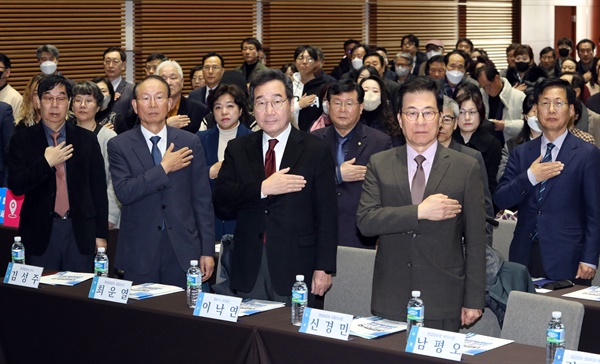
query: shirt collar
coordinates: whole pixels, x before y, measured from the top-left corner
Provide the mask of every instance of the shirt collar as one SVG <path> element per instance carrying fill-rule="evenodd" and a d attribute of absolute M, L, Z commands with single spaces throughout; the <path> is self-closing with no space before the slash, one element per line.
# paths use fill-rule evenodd
<path fill-rule="evenodd" d="M 276 139 L 280 142 L 285 140 L 286 142 L 291 132 L 291 123 L 288 123 L 288 124 L 285 130 L 275 138 L 270 137 L 269 135 L 264 132 L 262 137 L 263 145 L 268 144 L 268 140 L 272 139 Z"/>

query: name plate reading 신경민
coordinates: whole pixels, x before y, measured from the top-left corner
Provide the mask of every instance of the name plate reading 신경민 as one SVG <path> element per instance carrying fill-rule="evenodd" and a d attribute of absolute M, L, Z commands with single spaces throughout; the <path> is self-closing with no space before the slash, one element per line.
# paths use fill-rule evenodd
<path fill-rule="evenodd" d="M 89 293 L 89 298 L 108 301 L 125 304 L 127 303 L 128 298 L 132 283 L 131 281 L 109 278 L 107 277 L 95 276 L 92 283 Z"/>
<path fill-rule="evenodd" d="M 192 315 L 201 317 L 232 322 L 237 322 L 240 304 L 243 298 L 200 292 Z"/>
<path fill-rule="evenodd" d="M 560 348 L 556 350 L 554 359 L 553 364 L 600 364 L 600 355 L 579 351 L 567 350 Z"/>
<path fill-rule="evenodd" d="M 299 332 L 341 340 L 348 340 L 351 324 L 353 319 L 352 315 L 316 309 L 312 309 L 307 307 L 304 311 L 302 323 Z"/>
<path fill-rule="evenodd" d="M 4 279 L 3 283 L 33 288 L 38 288 L 41 276 L 44 268 L 40 267 L 16 263 L 9 262 L 6 273 Z"/>
<path fill-rule="evenodd" d="M 413 326 L 411 330 L 405 351 L 416 354 L 440 358 L 456 361 L 460 361 L 462 354 L 466 335 L 464 334 L 422 327 Z"/>

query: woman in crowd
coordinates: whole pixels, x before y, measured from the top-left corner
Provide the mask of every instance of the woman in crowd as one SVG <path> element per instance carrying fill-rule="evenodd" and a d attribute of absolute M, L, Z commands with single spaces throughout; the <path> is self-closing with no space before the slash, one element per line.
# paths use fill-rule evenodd
<path fill-rule="evenodd" d="M 533 51 L 531 47 L 527 45 L 521 45 L 514 51 L 515 61 L 515 68 L 509 68 L 507 72 L 507 79 L 512 86 L 517 89 L 526 93 L 526 94 L 531 93 L 537 84 L 547 77 L 546 72 L 540 67 L 536 66 L 534 60 Z"/>
<path fill-rule="evenodd" d="M 352 78 L 356 83 L 360 83 L 363 79 L 368 77 L 370 76 L 374 76 L 379 77 L 379 73 L 378 72 L 374 67 L 370 66 L 364 66 L 362 67 L 356 71 Z"/>
<path fill-rule="evenodd" d="M 298 70 L 293 76 L 293 81 L 294 107 L 293 114 L 300 130 L 304 131 L 308 131 L 313 122 L 319 118 L 322 113 L 322 101 L 319 97 L 322 88 L 326 83 L 322 75 L 315 76 L 315 72 L 318 58 L 317 51 L 310 45 L 298 46 L 294 54 L 295 63 Z"/>
<path fill-rule="evenodd" d="M 250 116 L 246 106 L 244 93 L 237 85 L 221 84 L 212 92 L 208 98 L 208 106 L 214 115 L 216 123 L 215 127 L 197 133 L 200 138 L 209 172 L 211 187 L 213 186 L 221 167 L 226 147 L 228 142 L 233 139 L 245 135 L 250 134 L 252 131 L 243 125 L 250 120 Z M 219 242 L 224 234 L 233 234 L 235 227 L 235 220 L 223 220 L 215 217 L 215 239 Z"/>
<path fill-rule="evenodd" d="M 92 80 L 100 89 L 104 97 L 101 105 L 100 110 L 96 115 L 96 121 L 99 125 L 108 127 L 114 131 L 114 126 L 124 123 L 123 116 L 112 111 L 112 109 L 114 102 L 114 97 L 115 93 L 111 82 L 105 77 L 97 77 Z"/>
<path fill-rule="evenodd" d="M 577 63 L 574 59 L 570 58 L 566 58 L 562 63 L 561 70 L 561 76 L 563 73 L 572 72 L 576 72 L 577 64 Z"/>
<path fill-rule="evenodd" d="M 109 166 L 107 148 L 107 144 L 109 140 L 117 135 L 113 130 L 103 126 L 96 122 L 96 115 L 100 109 L 105 97 L 97 84 L 91 81 L 78 82 L 73 88 L 72 95 L 71 108 L 74 114 L 74 118 L 76 125 L 92 132 L 96 135 L 104 159 L 109 209 L 108 223 L 109 229 L 113 229 L 118 228 L 120 217 L 120 208 L 113 187 Z"/>
<path fill-rule="evenodd" d="M 293 80 L 293 74 L 297 72 L 298 72 L 295 63 L 291 62 L 289 63 L 287 63 L 280 68 L 281 71 L 287 76 L 291 79 Z"/>
<path fill-rule="evenodd" d="M 363 79 L 359 84 L 365 92 L 363 104 L 363 110 L 361 116 L 361 122 L 368 126 L 383 132 L 391 136 L 393 146 L 405 145 L 405 140 L 398 122 L 394 119 L 391 103 L 388 97 L 383 81 L 377 76 L 370 76 Z"/>
<path fill-rule="evenodd" d="M 45 76 L 41 73 L 34 76 L 30 81 L 25 89 L 23 96 L 23 101 L 20 110 L 21 120 L 15 120 L 15 125 L 14 132 L 16 132 L 27 127 L 33 126 L 39 122 L 41 118 L 40 109 L 40 101 L 37 94 L 39 81 Z"/>
<path fill-rule="evenodd" d="M 199 65 L 192 68 L 189 75 L 190 77 L 190 82 L 192 87 L 192 91 L 197 89 L 205 86 L 205 82 L 204 77 L 202 71 L 202 67 L 203 66 Z"/>
<path fill-rule="evenodd" d="M 599 92 L 600 90 L 600 58 L 595 59 L 595 60 L 592 65 L 591 72 L 591 77 L 590 81 L 586 84 L 591 96 Z"/>

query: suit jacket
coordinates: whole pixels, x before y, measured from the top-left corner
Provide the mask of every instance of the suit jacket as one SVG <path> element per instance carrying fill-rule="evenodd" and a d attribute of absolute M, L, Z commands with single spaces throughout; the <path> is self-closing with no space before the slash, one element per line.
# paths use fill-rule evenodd
<path fill-rule="evenodd" d="M 338 233 L 339 241 L 338 245 L 362 248 L 374 248 L 378 236 L 370 237 L 366 237 L 360 233 L 356 224 L 356 213 L 363 185 L 362 181 L 340 183 L 336 186 L 338 207 Z M 367 126 L 359 122 L 355 128 L 351 139 L 347 141 L 349 147 L 346 155 L 345 160 L 356 158 L 355 164 L 366 166 L 371 155 L 392 148 L 391 139 L 388 135 Z M 337 149 L 336 132 L 333 126 L 316 130 L 312 133 L 327 142 L 332 156 L 335 160 L 337 153 Z"/>
<path fill-rule="evenodd" d="M 121 223 L 118 241 L 115 267 L 141 275 L 149 273 L 158 252 L 162 226 L 164 222 L 178 262 L 183 269 L 187 270 L 191 259 L 197 259 L 201 256 L 214 256 L 214 220 L 207 169 L 203 151 L 198 137 L 191 133 L 167 126 L 167 145 L 175 144 L 175 151 L 188 146 L 192 151 L 194 157 L 190 165 L 177 171 L 167 174 L 159 164 L 155 166 L 147 144 L 140 128 L 135 128 L 111 139 L 108 144 L 110 167 L 115 192 L 122 205 Z"/>
<path fill-rule="evenodd" d="M 116 113 L 126 118 L 128 110 L 132 109 L 132 102 L 131 102 L 134 97 L 133 93 L 134 89 L 134 85 L 128 82 L 122 77 L 121 81 L 115 90 L 115 93 L 120 93 L 119 99 L 114 102 L 112 110 Z"/>
<path fill-rule="evenodd" d="M 367 236 L 380 235 L 374 269 L 372 305 L 372 313 L 394 320 L 405 320 L 407 303 L 413 290 L 420 290 L 423 299 L 427 306 L 426 318 L 436 320 L 460 317 L 461 308 L 483 309 L 484 305 L 485 289 L 485 215 L 479 163 L 472 157 L 438 145 L 436 153 L 424 193 L 424 199 L 433 194 L 441 193 L 459 201 L 463 210 L 457 217 L 440 221 L 418 220 L 417 215 L 418 205 L 413 205 L 408 180 L 407 151 L 405 146 L 396 148 L 373 155 L 369 163 L 357 214 L 358 228 Z"/>
<path fill-rule="evenodd" d="M 207 105 L 206 100 L 206 95 L 208 88 L 208 86 L 204 86 L 202 87 L 192 91 L 188 96 L 188 100 L 193 100 L 201 103 L 205 105 Z"/>
<path fill-rule="evenodd" d="M 271 196 L 261 200 L 261 184 L 265 177 L 262 143 L 262 130 L 230 141 L 225 153 L 225 158 L 213 191 L 213 200 L 218 213 L 238 219 L 235 234 L 235 248 L 233 254 L 231 272 L 231 289 L 249 293 L 254 286 L 261 262 L 264 234 L 266 233 L 267 260 L 274 290 L 280 295 L 289 296 L 297 274 L 304 274 L 306 282 L 311 282 L 314 269 L 333 273 L 336 269 L 337 235 L 337 206 L 335 194 L 335 174 L 334 163 L 327 145 L 314 136 L 292 128 L 287 143 L 279 169 L 290 167 L 290 174 L 303 175 L 307 184 L 300 192 Z"/>
<path fill-rule="evenodd" d="M 30 253 L 34 255 L 42 255 L 47 248 L 52 228 L 56 189 L 55 168 L 50 167 L 43 155 L 48 144 L 42 121 L 13 135 L 10 141 L 8 160 L 9 175 L 8 186 L 16 195 L 26 195 L 20 214 L 19 232 Z M 66 161 L 66 174 L 71 218 L 76 243 L 81 254 L 88 255 L 95 251 L 95 238 L 108 238 L 108 211 L 107 188 L 104 166 L 104 162 L 96 136 L 91 132 L 66 122 L 65 127 L 67 145 L 72 144 L 74 149 L 72 157 Z"/>
<path fill-rule="evenodd" d="M 187 97 L 181 97 L 178 111 L 178 115 L 187 115 L 190 119 L 190 124 L 181 129 L 188 131 L 192 133 L 197 133 L 204 118 L 209 112 L 208 107 L 204 104 L 195 100 L 186 98 Z"/>
<path fill-rule="evenodd" d="M 7 151 L 9 142 L 13 132 L 15 121 L 13 115 L 12 107 L 8 103 L 0 102 L 0 186 L 7 186 L 7 175 L 8 169 L 6 165 L 7 164 L 5 155 Z"/>
<path fill-rule="evenodd" d="M 548 180 L 541 205 L 537 201 L 538 186 L 531 185 L 527 176 L 527 170 L 533 161 L 539 157 L 541 148 L 541 137 L 516 147 L 510 155 L 505 171 L 494 195 L 494 200 L 500 209 L 518 205 L 519 215 L 509 253 L 509 260 L 528 266 L 532 240 L 536 225 L 543 266 L 549 279 L 570 279 L 575 278 L 579 262 L 597 265 L 600 251 L 600 180 L 600 152 L 597 147 L 568 133 L 556 158 L 565 165 L 561 174 Z"/>
<path fill-rule="evenodd" d="M 262 63 L 262 62 L 258 61 L 253 69 L 250 74 L 251 75 L 247 75 L 246 72 L 245 63 L 244 63 L 233 70 L 239 72 L 245 77 L 246 83 L 250 83 L 258 72 L 264 70 L 268 69 L 269 68 Z"/>

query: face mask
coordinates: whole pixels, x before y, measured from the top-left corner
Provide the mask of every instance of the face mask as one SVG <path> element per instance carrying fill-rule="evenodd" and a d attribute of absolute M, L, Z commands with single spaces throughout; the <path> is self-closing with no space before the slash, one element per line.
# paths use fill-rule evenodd
<path fill-rule="evenodd" d="M 563 57 L 567 57 L 570 53 L 570 49 L 564 48 L 560 48 L 558 51 L 560 56 Z"/>
<path fill-rule="evenodd" d="M 543 131 L 541 130 L 537 116 L 530 116 L 529 118 L 528 116 L 527 122 L 528 126 L 534 131 L 540 133 Z"/>
<path fill-rule="evenodd" d="M 329 115 L 329 105 L 328 101 L 324 101 L 322 104 L 323 113 L 326 113 L 324 114 Z"/>
<path fill-rule="evenodd" d="M 529 67 L 529 63 L 527 62 L 516 62 L 516 67 L 519 72 L 525 72 Z"/>
<path fill-rule="evenodd" d="M 107 108 L 110 101 L 111 100 L 110 95 L 106 96 L 105 94 L 103 101 L 102 102 L 101 109 L 99 110 L 103 111 Z"/>
<path fill-rule="evenodd" d="M 451 70 L 453 71 L 448 71 L 446 72 L 446 76 L 449 82 L 452 84 L 456 85 L 460 83 L 464 76 L 464 73 L 457 70 Z"/>
<path fill-rule="evenodd" d="M 399 77 L 403 77 L 407 76 L 410 72 L 410 70 L 408 67 L 398 66 L 395 70 L 397 76 Z"/>
<path fill-rule="evenodd" d="M 427 59 L 431 59 L 433 57 L 437 55 L 441 55 L 443 53 L 436 51 L 432 51 L 434 50 L 426 52 Z"/>
<path fill-rule="evenodd" d="M 363 65 L 363 60 L 358 58 L 353 58 L 351 62 L 353 67 L 355 70 L 359 70 Z"/>
<path fill-rule="evenodd" d="M 368 111 L 372 111 L 376 109 L 381 103 L 381 95 L 379 94 L 375 94 L 375 93 L 371 91 L 366 91 L 368 92 L 365 92 L 363 104 L 364 106 L 364 110 Z"/>
<path fill-rule="evenodd" d="M 57 64 L 54 62 L 50 61 L 46 61 L 40 64 L 40 68 L 43 73 L 47 75 L 51 75 L 52 74 L 56 71 L 57 67 Z"/>

